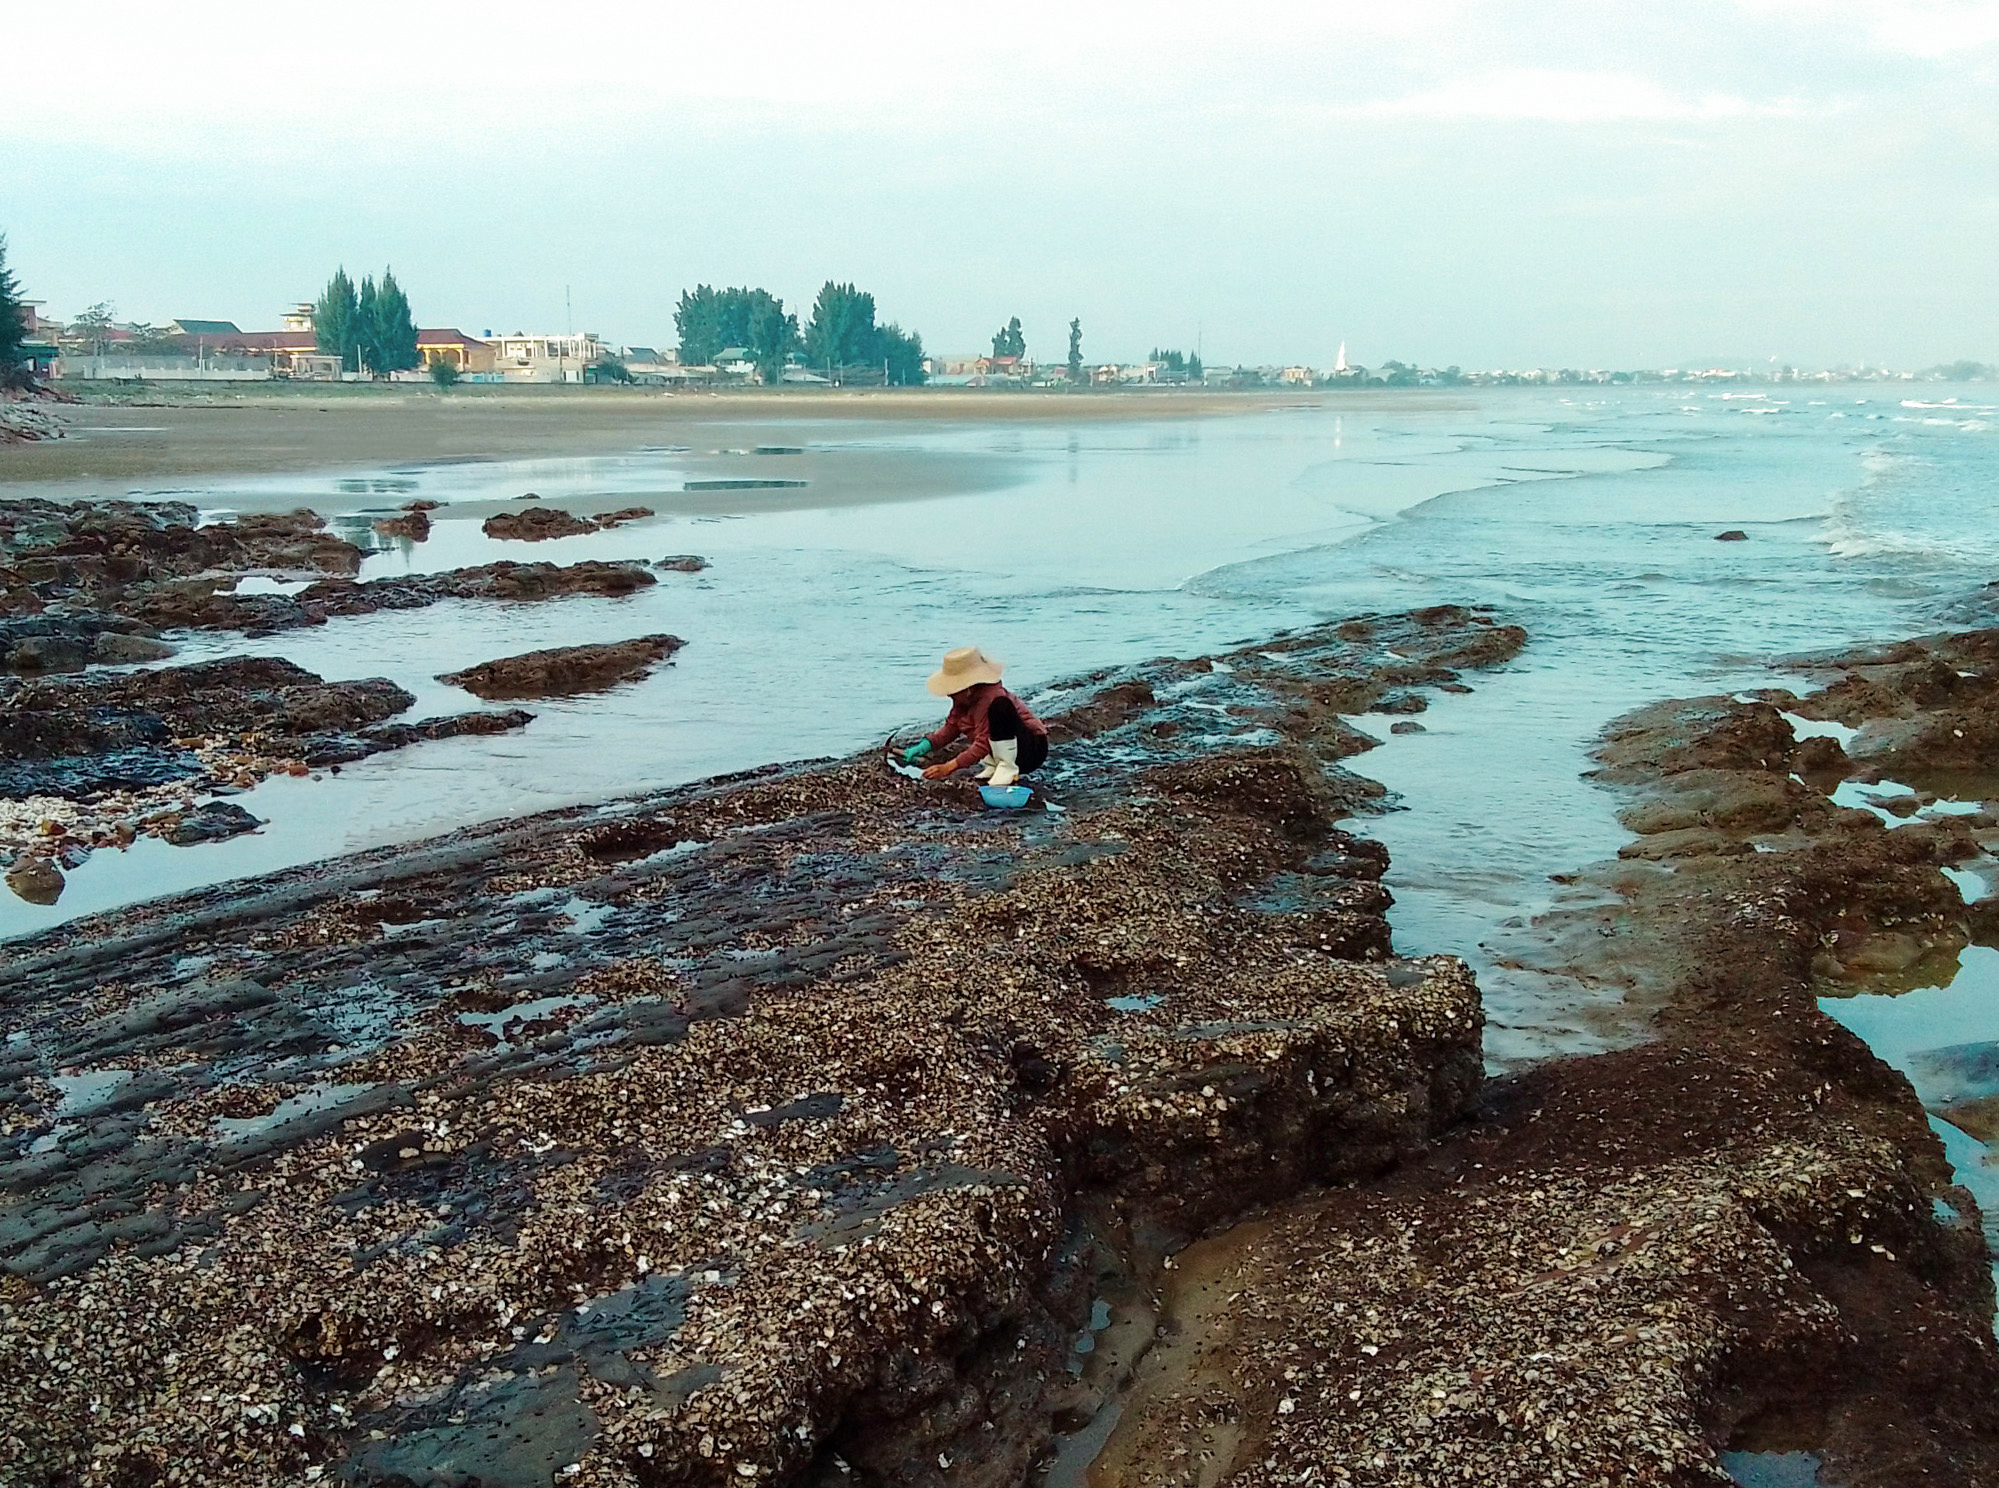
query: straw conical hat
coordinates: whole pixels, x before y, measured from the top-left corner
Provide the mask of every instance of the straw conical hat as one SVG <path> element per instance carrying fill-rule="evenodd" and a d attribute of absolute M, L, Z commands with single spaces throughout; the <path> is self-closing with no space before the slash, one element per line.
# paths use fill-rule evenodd
<path fill-rule="evenodd" d="M 975 646 L 952 649 L 945 654 L 941 669 L 929 678 L 926 685 L 930 692 L 939 696 L 948 696 L 978 684 L 999 682 L 1004 664 L 988 656 Z"/>

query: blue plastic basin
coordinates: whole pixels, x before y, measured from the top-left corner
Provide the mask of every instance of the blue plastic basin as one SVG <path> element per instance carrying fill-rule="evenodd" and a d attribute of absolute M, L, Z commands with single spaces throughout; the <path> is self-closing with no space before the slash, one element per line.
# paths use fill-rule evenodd
<path fill-rule="evenodd" d="M 1026 805 L 1032 796 L 1032 788 L 1023 785 L 999 786 L 983 785 L 978 788 L 984 802 L 988 807 L 998 809 L 1017 809 Z"/>

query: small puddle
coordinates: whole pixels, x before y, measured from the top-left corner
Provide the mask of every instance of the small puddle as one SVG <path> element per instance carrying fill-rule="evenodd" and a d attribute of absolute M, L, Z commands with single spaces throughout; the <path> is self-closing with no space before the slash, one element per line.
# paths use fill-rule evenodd
<path fill-rule="evenodd" d="M 1804 718 L 1799 714 L 1780 711 L 1780 715 L 1791 727 L 1795 738 L 1799 740 L 1816 737 L 1825 737 L 1834 739 L 1844 748 L 1850 744 L 1860 731 L 1856 728 L 1833 720 L 1816 720 Z M 1759 701 L 1753 697 L 1737 701 Z"/>
<path fill-rule="evenodd" d="M 1163 994 L 1130 994 L 1111 997 L 1105 1000 L 1107 1005 L 1118 1012 L 1130 1014 L 1146 1011 L 1161 1004 L 1165 999 Z"/>
<path fill-rule="evenodd" d="M 214 1122 L 218 1134 L 225 1138 L 239 1139 L 261 1135 L 299 1118 L 318 1115 L 346 1104 L 373 1090 L 374 1086 L 363 1084 L 330 1084 L 315 1087 L 278 1103 L 271 1111 L 261 1116 L 245 1118 L 217 1117 Z"/>
<path fill-rule="evenodd" d="M 596 998 L 585 993 L 550 996 L 514 1004 L 492 1012 L 465 1012 L 458 1015 L 460 1024 L 484 1029 L 504 1048 L 510 1043 L 508 1030 L 515 1025 L 533 1025 L 564 1009 L 594 1004 Z"/>
<path fill-rule="evenodd" d="M 810 483 L 804 479 L 740 478 L 736 479 L 692 479 L 684 482 L 682 489 L 690 492 L 790 488 L 802 488 Z"/>
<path fill-rule="evenodd" d="M 1894 994 L 1821 995 L 1819 1008 L 1865 1041 L 1877 1056 L 1904 1074 L 1922 1102 L 1952 1165 L 1954 1179 L 1972 1194 L 1983 1213 L 1987 1250 L 1999 1256 L 1999 1165 L 1993 1153 L 1999 1142 L 1999 949 L 1973 945 L 1961 951 L 1955 973 L 1945 982 Z"/>
<path fill-rule="evenodd" d="M 1042 1480 L 1042 1488 L 1088 1488 L 1090 1470 L 1114 1432 L 1123 1414 L 1123 1400 L 1113 1400 L 1083 1429 L 1058 1438 L 1056 1453 Z"/>
<path fill-rule="evenodd" d="M 91 1071 L 73 1076 L 53 1076 L 50 1081 L 60 1095 L 57 1118 L 92 1115 L 133 1078 L 133 1072 L 122 1067 Z"/>
<path fill-rule="evenodd" d="M 1838 806 L 1869 811 L 1891 828 L 1922 820 L 1933 820 L 1941 817 L 1975 815 L 1986 809 L 1980 800 L 1940 799 L 1924 802 L 1920 793 L 1908 785 L 1889 780 L 1868 783 L 1845 779 L 1832 793 L 1830 799 Z"/>
<path fill-rule="evenodd" d="M 1089 1324 L 1078 1334 L 1072 1345 L 1072 1355 L 1068 1367 L 1070 1374 L 1082 1373 L 1087 1356 L 1095 1351 L 1098 1334 L 1108 1327 L 1111 1319 L 1111 1308 L 1107 1300 L 1100 1298 L 1093 1300 Z"/>
<path fill-rule="evenodd" d="M 587 900 L 579 896 L 571 896 L 560 907 L 560 911 L 571 919 L 570 932 L 580 936 L 592 934 L 605 923 L 616 911 L 616 906 Z"/>
<path fill-rule="evenodd" d="M 1941 871 L 1958 889 L 1965 905 L 1971 905 L 1991 897 L 1994 891 L 1994 875 L 1999 869 L 1999 862 L 1989 857 L 1980 857 L 1965 865 L 1943 867 Z"/>
<path fill-rule="evenodd" d="M 1819 1475 L 1821 1464 L 1817 1455 L 1806 1452 L 1728 1452 L 1721 1455 L 1721 1464 L 1732 1480 L 1743 1488 L 1831 1488 Z"/>

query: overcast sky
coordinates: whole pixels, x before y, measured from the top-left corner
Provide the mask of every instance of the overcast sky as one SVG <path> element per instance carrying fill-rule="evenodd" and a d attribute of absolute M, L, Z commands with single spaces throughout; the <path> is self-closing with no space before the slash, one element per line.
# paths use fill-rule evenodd
<path fill-rule="evenodd" d="M 1022 317 L 1031 354 L 1060 360 L 1072 315 L 1094 360 L 1200 343 L 1211 362 L 1330 362 L 1344 339 L 1354 360 L 1495 366 L 1672 366 L 1727 357 L 1816 365 L 1999 357 L 1999 2 L 1983 0 L 1374 0 L 1359 4 L 939 4 L 244 3 L 66 0 L 9 20 L 14 100 L 0 117 L 0 225 L 25 288 L 59 316 L 110 299 L 123 319 L 223 318 L 266 329 L 342 262 L 354 273 L 392 263 L 425 325 L 552 331 L 573 323 L 622 343 L 671 344 L 673 300 L 694 282 L 762 284 L 804 310 L 824 278 L 854 279 L 932 351 L 977 351 L 1009 314 Z"/>

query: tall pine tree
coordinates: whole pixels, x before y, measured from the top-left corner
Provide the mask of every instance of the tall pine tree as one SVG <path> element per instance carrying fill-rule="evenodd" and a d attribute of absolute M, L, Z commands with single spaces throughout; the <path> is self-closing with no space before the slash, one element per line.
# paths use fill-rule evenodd
<path fill-rule="evenodd" d="M 314 331 L 319 352 L 341 357 L 344 371 L 380 374 L 414 368 L 420 364 L 413 312 L 392 271 L 386 268 L 378 286 L 372 275 L 363 278 L 358 290 L 343 268 L 338 268 L 314 307 Z"/>
<path fill-rule="evenodd" d="M 24 305 L 18 281 L 6 265 L 6 238 L 0 234 L 0 385 L 17 386 L 26 384 L 30 379 L 29 365 L 24 347 L 27 338 Z"/>
<path fill-rule="evenodd" d="M 382 370 L 379 364 L 378 326 L 378 292 L 372 275 L 363 277 L 357 297 L 353 336 L 358 364 L 355 370 L 369 374 Z"/>
<path fill-rule="evenodd" d="M 410 306 L 391 269 L 386 268 L 374 300 L 371 341 L 373 349 L 370 365 L 373 370 L 383 372 L 409 370 L 418 366 L 417 331 Z"/>
<path fill-rule="evenodd" d="M 321 354 L 341 356 L 343 370 L 359 371 L 357 358 L 358 308 L 356 290 L 343 267 L 337 269 L 314 307 L 314 329 L 317 348 Z"/>
<path fill-rule="evenodd" d="M 1025 342 L 1020 320 L 1017 316 L 992 337 L 993 358 L 1011 357 L 1017 359 L 1025 357 Z"/>

